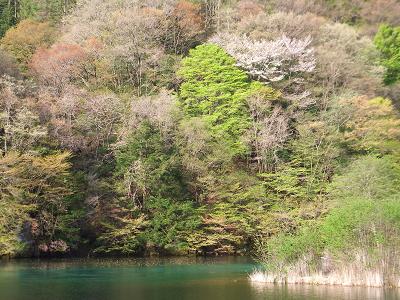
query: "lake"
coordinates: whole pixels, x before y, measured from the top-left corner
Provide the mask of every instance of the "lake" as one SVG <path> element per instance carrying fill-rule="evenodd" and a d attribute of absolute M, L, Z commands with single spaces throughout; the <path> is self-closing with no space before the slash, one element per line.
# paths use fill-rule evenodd
<path fill-rule="evenodd" d="M 52 260 L 13 260 L 0 262 L 0 299 L 12 300 L 39 299 L 54 300 L 117 299 L 151 300 L 155 299 L 182 300 L 191 299 L 220 300 L 224 299 L 235 300 L 259 300 L 263 299 L 274 300 L 331 300 L 354 299 L 366 300 L 387 299 L 400 299 L 399 295 L 396 290 L 387 290 L 375 288 L 337 287 L 296 285 L 265 285 L 253 284 L 249 281 L 247 276 L 257 265 L 249 259 L 241 257 L 227 257 L 223 258 L 188 258 L 152 259 L 84 259 Z"/>

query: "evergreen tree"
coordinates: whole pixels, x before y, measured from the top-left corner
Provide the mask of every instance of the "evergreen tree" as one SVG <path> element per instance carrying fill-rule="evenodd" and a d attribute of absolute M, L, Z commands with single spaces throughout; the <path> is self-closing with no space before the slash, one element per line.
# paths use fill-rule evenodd
<path fill-rule="evenodd" d="M 217 140 L 225 141 L 228 150 L 235 155 L 240 155 L 245 154 L 248 150 L 242 139 L 243 134 L 250 126 L 250 115 L 246 103 L 247 96 L 253 91 L 262 86 L 258 82 L 251 83 L 246 73 L 235 66 L 235 60 L 230 56 L 219 46 L 212 44 L 203 44 L 191 50 L 188 57 L 182 61 L 182 66 L 179 73 L 183 80 L 179 94 L 184 112 L 190 117 L 201 117 L 208 124 L 213 136 Z"/>

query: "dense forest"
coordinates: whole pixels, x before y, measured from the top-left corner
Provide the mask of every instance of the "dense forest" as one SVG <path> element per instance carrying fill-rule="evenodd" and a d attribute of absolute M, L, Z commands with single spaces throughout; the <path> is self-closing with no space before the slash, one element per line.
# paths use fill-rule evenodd
<path fill-rule="evenodd" d="M 224 0 L 77 0 L 0 0 L 0 256 L 121 255 L 213 255 L 255 253 L 272 271 L 287 272 L 302 263 L 318 267 L 320 256 L 351 262 L 364 261 L 358 268 L 384 265 L 389 274 L 399 270 L 400 234 L 400 120 L 398 110 L 400 103 L 400 2 L 396 0 L 292 0 L 288 1 Z"/>

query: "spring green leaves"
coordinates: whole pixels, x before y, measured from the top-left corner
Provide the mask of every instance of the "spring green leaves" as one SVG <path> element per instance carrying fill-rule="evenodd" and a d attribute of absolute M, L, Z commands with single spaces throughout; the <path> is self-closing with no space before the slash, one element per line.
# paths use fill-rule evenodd
<path fill-rule="evenodd" d="M 379 30 L 375 37 L 375 44 L 381 53 L 382 59 L 382 65 L 386 68 L 386 72 L 384 82 L 387 84 L 392 84 L 400 79 L 400 27 L 394 27 L 387 25 L 382 25 Z"/>

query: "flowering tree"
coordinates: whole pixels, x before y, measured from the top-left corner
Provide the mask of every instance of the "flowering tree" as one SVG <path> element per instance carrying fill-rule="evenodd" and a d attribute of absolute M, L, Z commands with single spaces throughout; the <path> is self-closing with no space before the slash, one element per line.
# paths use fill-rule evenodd
<path fill-rule="evenodd" d="M 263 40 L 259 41 L 253 40 L 245 36 L 239 36 L 231 34 L 219 35 L 212 38 L 211 41 L 221 46 L 231 55 L 237 60 L 237 65 L 245 70 L 253 77 L 259 80 L 270 82 L 275 82 L 294 77 L 299 77 L 304 73 L 310 73 L 315 69 L 316 61 L 314 54 L 314 49 L 310 47 L 312 39 L 308 37 L 304 39 L 290 39 L 284 35 L 277 39 L 272 41 Z"/>

